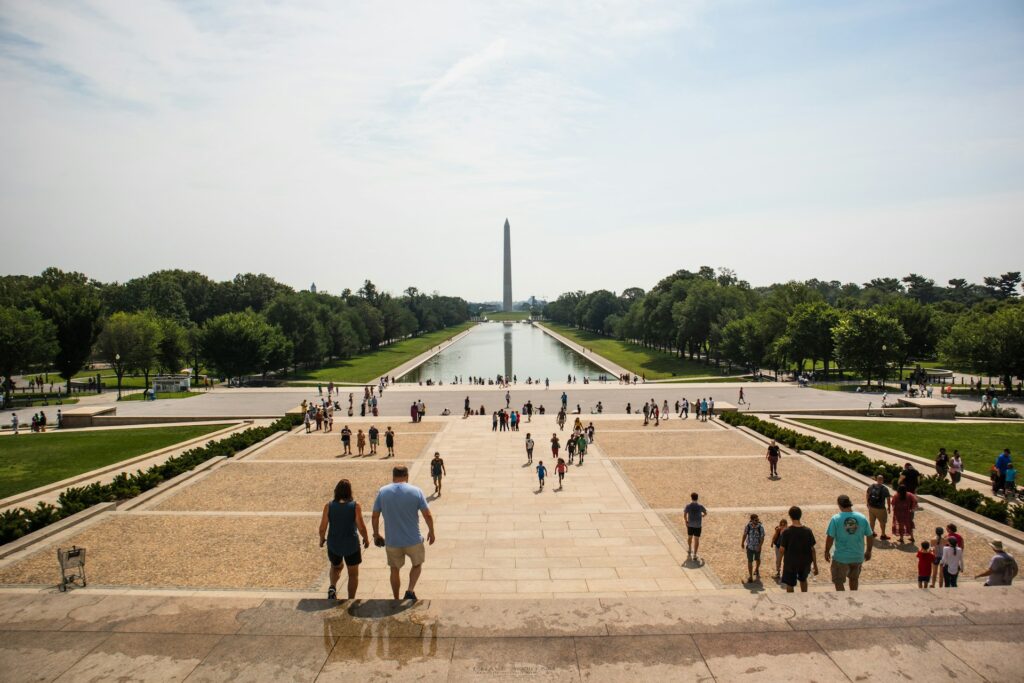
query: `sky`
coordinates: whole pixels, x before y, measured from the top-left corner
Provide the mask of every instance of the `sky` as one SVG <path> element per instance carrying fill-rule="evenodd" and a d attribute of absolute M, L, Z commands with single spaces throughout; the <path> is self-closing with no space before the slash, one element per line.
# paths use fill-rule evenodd
<path fill-rule="evenodd" d="M 477 300 L 501 300 L 502 223 L 511 221 L 514 298 L 553 298 L 566 290 L 649 288 L 670 272 L 707 265 L 730 268 L 753 285 L 807 278 L 858 282 L 916 272 L 943 282 L 1024 269 L 1024 2 L 836 2 L 712 1 L 339 2 L 99 0 L 0 0 L 0 223 L 3 273 L 37 273 L 50 265 L 117 282 L 165 268 L 195 269 L 221 280 L 240 272 L 265 272 L 297 288 L 355 289 L 367 278 L 396 294 L 409 286 Z"/>

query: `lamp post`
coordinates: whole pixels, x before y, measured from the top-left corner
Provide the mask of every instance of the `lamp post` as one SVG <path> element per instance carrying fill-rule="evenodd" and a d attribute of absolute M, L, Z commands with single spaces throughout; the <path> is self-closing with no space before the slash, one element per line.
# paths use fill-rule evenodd
<path fill-rule="evenodd" d="M 115 370 L 117 375 L 118 391 L 118 396 L 117 401 L 121 400 L 122 380 L 122 372 L 120 362 L 121 357 L 119 353 L 115 353 Z"/>
<path fill-rule="evenodd" d="M 884 391 L 885 383 L 885 378 L 887 365 L 886 355 L 887 347 L 884 343 L 881 347 L 882 357 L 882 373 L 881 383 Z"/>

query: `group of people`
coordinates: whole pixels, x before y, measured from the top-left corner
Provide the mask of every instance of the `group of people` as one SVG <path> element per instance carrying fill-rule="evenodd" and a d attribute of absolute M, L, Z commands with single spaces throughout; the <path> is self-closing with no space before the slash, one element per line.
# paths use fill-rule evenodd
<path fill-rule="evenodd" d="M 48 424 L 48 419 L 44 411 L 39 411 L 38 413 L 34 413 L 31 418 L 30 428 L 31 432 L 45 432 Z M 20 419 L 16 412 L 11 412 L 11 429 L 15 435 L 19 434 L 20 428 Z M 56 414 L 56 427 L 60 429 L 61 423 L 61 411 L 59 408 Z"/>
<path fill-rule="evenodd" d="M 355 435 L 358 456 L 371 455 L 376 455 L 378 451 L 380 433 L 376 425 L 371 425 L 365 434 L 360 427 Z M 353 455 L 352 448 L 353 432 L 346 424 L 340 432 L 342 447 L 342 453 L 339 457 L 347 455 Z M 384 432 L 386 458 L 395 457 L 395 433 L 389 425 Z M 369 453 L 365 453 L 367 445 L 369 445 Z"/>
<path fill-rule="evenodd" d="M 810 574 L 818 575 L 817 542 L 813 531 L 802 523 L 802 509 L 796 505 L 788 509 L 788 518 L 780 519 L 769 540 L 758 514 L 751 514 L 742 531 L 740 545 L 745 554 L 747 573 L 746 583 L 759 582 L 763 544 L 767 539 L 774 555 L 774 579 L 780 582 L 787 592 L 793 592 L 797 586 L 806 593 Z M 874 515 L 869 518 L 853 510 L 853 503 L 848 495 L 840 495 L 837 499 L 838 513 L 832 516 L 825 530 L 824 561 L 830 565 L 830 577 L 836 591 L 857 590 L 864 563 L 871 560 L 876 538 L 874 523 L 881 520 L 881 540 L 886 540 L 884 519 Z M 921 542 L 920 549 L 916 554 L 917 583 L 920 588 L 936 587 L 955 588 L 964 569 L 963 555 L 964 539 L 955 524 L 951 523 L 944 528 L 936 526 L 933 538 Z M 1010 585 L 1018 572 L 1017 563 L 998 540 L 989 543 L 994 553 L 986 569 L 974 578 L 986 578 L 986 586 Z M 699 501 L 699 494 L 694 492 L 683 513 L 687 528 L 688 560 L 697 561 L 701 534 L 708 511 Z M 880 495 L 878 486 L 885 488 L 880 480 L 868 488 L 867 499 L 869 512 Z M 902 484 L 895 500 L 903 493 L 910 497 L 909 505 L 917 504 Z M 890 499 L 887 488 L 883 499 Z"/>

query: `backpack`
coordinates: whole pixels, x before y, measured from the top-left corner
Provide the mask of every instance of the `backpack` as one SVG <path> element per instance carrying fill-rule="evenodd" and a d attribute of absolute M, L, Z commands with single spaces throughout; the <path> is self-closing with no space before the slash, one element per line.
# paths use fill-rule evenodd
<path fill-rule="evenodd" d="M 1007 553 L 1002 553 L 1002 557 L 1006 562 L 1003 569 L 1004 577 L 1008 579 L 1008 583 L 1018 576 L 1019 566 L 1015 559 Z"/>
<path fill-rule="evenodd" d="M 884 493 L 884 488 L 877 484 L 875 484 L 870 487 L 869 500 L 869 506 L 875 508 L 880 508 L 884 507 L 884 502 L 885 498 Z"/>

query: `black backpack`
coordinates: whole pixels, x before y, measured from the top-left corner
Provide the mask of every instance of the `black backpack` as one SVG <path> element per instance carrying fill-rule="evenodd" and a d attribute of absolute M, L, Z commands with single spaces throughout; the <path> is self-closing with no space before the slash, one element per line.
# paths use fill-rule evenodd
<path fill-rule="evenodd" d="M 885 490 L 883 486 L 878 484 L 873 484 L 870 488 L 868 499 L 869 506 L 875 508 L 883 508 L 884 506 L 885 497 L 884 492 Z"/>

